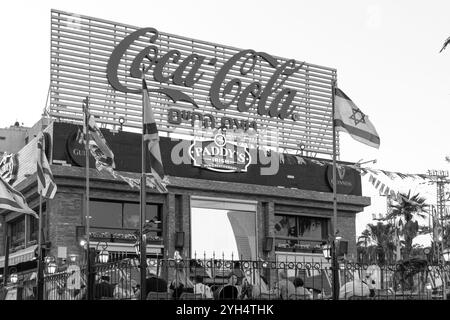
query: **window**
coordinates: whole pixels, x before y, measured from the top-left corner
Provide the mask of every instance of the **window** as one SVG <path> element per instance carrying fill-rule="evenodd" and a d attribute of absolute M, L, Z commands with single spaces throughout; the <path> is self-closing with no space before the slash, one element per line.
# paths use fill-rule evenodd
<path fill-rule="evenodd" d="M 301 216 L 276 214 L 275 217 L 274 232 L 276 249 L 284 248 L 297 249 L 294 251 L 311 251 L 320 250 L 320 245 L 322 241 L 327 239 L 328 235 L 328 223 L 329 219 L 324 218 Z"/>
<path fill-rule="evenodd" d="M 256 233 L 256 202 L 240 200 L 198 197 L 191 197 L 191 237 L 192 243 L 191 258 L 201 258 L 199 259 L 216 257 L 228 259 L 256 259 L 257 252 Z"/>
<path fill-rule="evenodd" d="M 107 201 L 91 200 L 90 203 L 91 226 L 99 228 L 131 229 L 139 229 L 140 204 L 131 202 L 119 202 Z M 152 221 L 159 221 L 160 223 L 152 225 L 152 227 L 159 230 L 156 233 L 157 237 L 162 235 L 161 210 L 161 206 L 154 204 L 146 204 L 146 222 Z"/>
<path fill-rule="evenodd" d="M 139 228 L 140 204 L 138 203 L 124 203 L 123 214 L 123 228 L 137 229 Z M 156 221 L 160 221 L 159 210 L 158 205 L 152 205 L 146 204 L 146 222 L 150 222 L 151 220 Z"/>
<path fill-rule="evenodd" d="M 10 235 L 11 242 L 10 244 L 10 248 L 14 248 L 25 244 L 25 217 L 23 216 L 9 223 Z"/>
<path fill-rule="evenodd" d="M 122 228 L 122 203 L 118 202 L 94 201 L 90 201 L 89 206 L 91 218 L 91 224 L 93 227 L 116 228 Z"/>
<path fill-rule="evenodd" d="M 29 241 L 38 241 L 39 223 L 39 219 L 37 219 L 34 217 L 30 216 L 30 234 Z"/>

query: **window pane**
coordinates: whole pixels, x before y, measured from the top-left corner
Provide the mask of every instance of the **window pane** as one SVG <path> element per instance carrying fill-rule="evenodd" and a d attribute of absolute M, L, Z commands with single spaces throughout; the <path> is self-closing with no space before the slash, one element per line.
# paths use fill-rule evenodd
<path fill-rule="evenodd" d="M 124 203 L 124 216 L 123 218 L 124 228 L 137 229 L 139 228 L 139 223 L 140 207 L 139 203 Z"/>
<path fill-rule="evenodd" d="M 140 204 L 138 203 L 124 203 L 124 228 L 137 229 L 139 228 Z M 146 222 L 152 221 L 161 221 L 161 218 L 159 214 L 158 205 L 151 205 L 147 204 L 146 209 Z M 152 227 L 157 228 L 161 228 L 161 224 L 156 224 Z"/>
<path fill-rule="evenodd" d="M 295 216 L 280 215 L 276 215 L 275 217 L 275 221 L 274 230 L 275 237 L 280 236 L 285 236 L 283 237 L 291 236 L 296 237 L 297 235 L 296 223 Z"/>
<path fill-rule="evenodd" d="M 101 201 L 90 201 L 90 205 L 91 225 L 94 227 L 99 227 L 122 228 L 122 203 L 111 202 Z"/>
<path fill-rule="evenodd" d="M 323 229 L 325 225 L 325 221 L 322 219 L 313 218 L 307 217 L 298 217 L 298 221 L 299 229 L 298 231 L 299 237 L 307 238 L 311 238 L 315 240 L 322 240 L 322 229 Z"/>
<path fill-rule="evenodd" d="M 23 244 L 22 242 L 25 240 L 25 222 L 24 217 L 22 217 L 15 221 L 10 224 L 11 232 L 11 247 L 15 247 L 15 246 Z"/>
<path fill-rule="evenodd" d="M 38 238 L 39 220 L 34 217 L 30 217 L 30 241 L 36 240 L 37 242 Z"/>

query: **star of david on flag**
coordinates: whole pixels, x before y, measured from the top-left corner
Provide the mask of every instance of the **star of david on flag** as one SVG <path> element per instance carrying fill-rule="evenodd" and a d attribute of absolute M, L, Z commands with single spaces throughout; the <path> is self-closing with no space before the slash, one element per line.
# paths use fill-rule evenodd
<path fill-rule="evenodd" d="M 380 138 L 374 126 L 369 119 L 367 115 L 363 113 L 343 91 L 336 87 L 335 90 L 335 102 L 334 125 L 336 130 L 348 132 L 355 140 L 378 149 L 380 145 Z"/>

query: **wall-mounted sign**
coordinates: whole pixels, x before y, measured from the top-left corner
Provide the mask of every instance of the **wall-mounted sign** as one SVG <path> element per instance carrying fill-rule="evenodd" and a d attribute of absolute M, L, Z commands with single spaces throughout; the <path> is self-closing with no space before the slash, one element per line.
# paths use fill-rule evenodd
<path fill-rule="evenodd" d="M 357 177 L 356 171 L 345 167 L 346 166 L 338 166 L 336 170 L 336 177 L 337 193 L 347 194 L 351 194 L 356 184 L 359 174 Z M 328 164 L 327 169 L 327 180 L 331 188 L 333 188 L 333 166 Z"/>
<path fill-rule="evenodd" d="M 79 142 L 77 138 L 77 131 L 75 131 L 71 133 L 69 137 L 66 141 L 66 151 L 69 159 L 71 160 L 72 164 L 79 165 L 77 166 L 85 167 L 86 161 L 86 156 L 85 158 L 86 153 L 85 146 L 84 144 Z M 91 167 L 95 167 L 95 159 L 90 154 L 90 160 L 89 158 L 90 166 Z"/>
<path fill-rule="evenodd" d="M 215 135 L 213 140 L 206 140 L 204 141 L 194 140 L 189 149 L 189 155 L 193 161 L 193 165 L 219 172 L 246 172 L 251 160 L 251 155 L 246 148 L 237 144 L 227 141 L 225 134 L 220 131 Z"/>
<path fill-rule="evenodd" d="M 198 120 L 202 126 L 216 129 L 224 125 L 229 129 L 275 130 L 279 132 L 281 148 L 297 149 L 300 142 L 305 145 L 305 152 L 332 154 L 331 100 L 331 85 L 336 76 L 335 69 L 275 56 L 262 51 L 236 48 L 160 32 L 152 27 L 140 28 L 85 16 L 77 15 L 77 28 L 73 27 L 73 14 L 52 9 L 51 84 L 50 114 L 57 119 L 81 122 L 81 100 L 88 94 L 92 113 L 97 116 L 97 122 L 106 126 L 141 128 L 141 79 L 143 66 L 158 129 L 164 132 L 180 130 L 185 134 L 193 135 L 193 124 Z M 78 90 L 72 90 L 75 80 Z M 119 126 L 119 118 L 125 119 Z"/>
<path fill-rule="evenodd" d="M 1 158 L 0 163 L 0 174 L 4 180 L 10 184 L 11 184 L 17 179 L 18 165 L 19 167 L 18 161 L 17 154 L 6 154 Z"/>

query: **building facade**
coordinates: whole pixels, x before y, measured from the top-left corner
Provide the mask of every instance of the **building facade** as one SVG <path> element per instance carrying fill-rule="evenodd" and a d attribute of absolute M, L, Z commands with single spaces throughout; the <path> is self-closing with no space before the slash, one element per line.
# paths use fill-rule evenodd
<path fill-rule="evenodd" d="M 196 166 L 192 160 L 188 163 L 175 164 L 173 156 L 174 152 L 183 152 L 182 145 L 189 146 L 192 142 L 161 137 L 160 145 L 165 169 L 169 181 L 167 194 L 158 193 L 155 189 L 147 188 L 147 201 L 146 214 L 147 220 L 157 221 L 147 238 L 147 252 L 149 257 L 160 258 L 173 257 L 175 250 L 179 250 L 185 258 L 216 258 L 253 260 L 262 259 L 276 260 L 321 261 L 322 253 L 320 244 L 328 239 L 332 214 L 332 193 L 329 164 L 325 161 L 286 154 L 276 155 L 280 162 L 278 172 L 270 176 L 261 175 L 261 164 L 249 164 L 247 172 L 219 172 Z M 84 146 L 78 143 L 76 135 L 80 126 L 74 124 L 53 122 L 46 130 L 47 134 L 48 156 L 52 161 L 51 167 L 58 189 L 55 197 L 43 201 L 44 239 L 48 247 L 47 254 L 58 258 L 61 264 L 73 254 L 82 260 L 85 251 L 78 243 L 85 233 L 86 181 L 84 162 Z M 95 161 L 91 157 L 89 174 L 90 184 L 90 244 L 99 251 L 106 245 L 112 259 L 135 256 L 133 232 L 139 228 L 139 188 L 133 188 L 122 179 L 95 169 Z M 11 236 L 9 265 L 23 265 L 23 269 L 32 268 L 36 246 L 38 220 L 30 216 L 11 212 L 1 214 L 0 247 L 4 257 L 6 236 Z M 346 186 L 345 193 L 338 193 L 338 213 L 337 228 L 344 241 L 348 241 L 347 255 L 350 259 L 356 257 L 355 230 L 355 215 L 370 203 L 370 199 L 361 196 L 361 184 L 359 174 L 355 170 L 347 168 L 344 176 L 337 181 Z M 116 169 L 123 176 L 138 179 L 140 175 L 140 134 L 102 129 L 105 137 L 115 155 Z M 35 169 L 37 150 L 35 138 L 18 153 L 18 175 L 13 185 L 27 197 L 28 205 L 38 211 L 37 181 Z M 0 258 L 0 267 L 4 267 L 4 259 Z"/>

